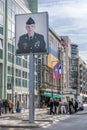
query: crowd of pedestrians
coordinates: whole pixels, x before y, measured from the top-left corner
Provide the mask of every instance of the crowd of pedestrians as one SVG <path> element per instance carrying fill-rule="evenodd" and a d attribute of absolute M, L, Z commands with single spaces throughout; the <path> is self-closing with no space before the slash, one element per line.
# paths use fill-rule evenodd
<path fill-rule="evenodd" d="M 3 99 L 1 100 L 0 98 L 0 117 L 2 114 L 13 113 L 14 113 L 13 106 L 13 104 L 11 100 Z M 17 112 L 21 112 L 22 110 L 22 103 L 19 101 L 16 102 L 15 111 Z"/>
<path fill-rule="evenodd" d="M 0 116 L 3 114 L 7 114 L 8 112 L 11 113 L 12 112 L 13 104 L 11 100 L 8 101 L 7 99 L 3 99 L 1 100 L 0 98 Z"/>
<path fill-rule="evenodd" d="M 78 101 L 76 99 L 72 100 L 69 98 L 68 97 L 67 101 L 60 100 L 55 98 L 53 98 L 55 99 L 51 98 L 49 103 L 50 111 L 50 115 L 53 114 L 72 114 L 78 111 Z"/>

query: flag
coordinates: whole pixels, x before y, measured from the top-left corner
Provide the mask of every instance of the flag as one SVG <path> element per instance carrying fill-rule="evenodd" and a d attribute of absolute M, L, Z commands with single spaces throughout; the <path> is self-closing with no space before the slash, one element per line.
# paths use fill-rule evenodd
<path fill-rule="evenodd" d="M 61 45 L 66 46 L 68 47 L 67 41 L 66 43 L 65 41 L 62 37 L 61 40 Z"/>
<path fill-rule="evenodd" d="M 61 69 L 61 65 L 57 63 L 54 67 L 53 70 L 53 78 L 57 80 L 59 80 L 62 76 Z"/>

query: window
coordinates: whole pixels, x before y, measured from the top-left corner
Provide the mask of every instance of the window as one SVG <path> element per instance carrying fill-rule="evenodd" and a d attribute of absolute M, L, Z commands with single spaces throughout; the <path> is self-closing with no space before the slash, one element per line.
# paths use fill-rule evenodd
<path fill-rule="evenodd" d="M 0 59 L 3 59 L 3 52 L 4 51 L 0 50 Z"/>
<path fill-rule="evenodd" d="M 12 83 L 12 77 L 10 76 L 8 76 L 7 81 L 7 83 Z"/>
<path fill-rule="evenodd" d="M 10 19 L 9 21 L 8 19 L 8 29 L 12 30 L 11 29 L 11 25 L 12 27 L 11 23 Z"/>
<path fill-rule="evenodd" d="M 0 48 L 2 51 L 3 48 L 2 39 L 0 39 Z"/>
<path fill-rule="evenodd" d="M 23 87 L 27 87 L 27 80 L 22 79 L 24 80 L 22 80 L 22 85 Z"/>
<path fill-rule="evenodd" d="M 12 74 L 12 69 L 9 65 L 8 68 L 8 74 Z"/>
<path fill-rule="evenodd" d="M 23 60 L 23 67 L 27 68 L 27 61 Z"/>
<path fill-rule="evenodd" d="M 24 72 L 23 70 L 22 75 L 23 78 L 27 78 L 27 72 Z"/>
<path fill-rule="evenodd" d="M 10 19 L 11 17 L 11 9 L 8 8 L 8 15 Z M 9 25 L 9 24 L 8 23 L 8 25 Z"/>
<path fill-rule="evenodd" d="M 11 39 L 12 38 L 12 34 L 11 31 L 8 31 L 8 38 Z"/>
<path fill-rule="evenodd" d="M 0 27 L 0 34 L 4 35 L 3 34 L 3 27 Z"/>
<path fill-rule="evenodd" d="M 21 70 L 16 69 L 16 76 L 21 77 Z"/>
<path fill-rule="evenodd" d="M 4 21 L 3 22 L 3 17 L 0 13 L 0 25 L 3 25 Z"/>
<path fill-rule="evenodd" d="M 12 62 L 12 54 L 8 53 L 8 61 L 11 62 Z"/>
<path fill-rule="evenodd" d="M 16 86 L 21 86 L 21 79 L 20 78 L 16 78 Z"/>
<path fill-rule="evenodd" d="M 8 51 L 12 53 L 14 53 L 14 46 L 10 44 L 8 44 Z"/>
<path fill-rule="evenodd" d="M 4 10 L 4 4 L 1 0 L 0 2 L 0 11 L 3 12 Z"/>
<path fill-rule="evenodd" d="M 22 58 L 18 57 L 16 59 L 16 64 L 21 66 L 21 59 Z"/>
<path fill-rule="evenodd" d="M 12 32 L 15 32 L 15 27 L 13 23 L 12 26 Z"/>
<path fill-rule="evenodd" d="M 8 44 L 8 51 L 11 52 L 12 52 L 12 45 L 10 44 Z"/>

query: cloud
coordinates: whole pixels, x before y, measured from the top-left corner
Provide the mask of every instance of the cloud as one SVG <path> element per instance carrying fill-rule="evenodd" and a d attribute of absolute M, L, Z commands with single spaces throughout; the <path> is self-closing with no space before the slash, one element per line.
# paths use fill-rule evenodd
<path fill-rule="evenodd" d="M 39 11 L 47 11 L 49 14 L 49 21 L 50 25 L 55 31 L 56 33 L 57 31 L 58 35 L 65 35 L 69 36 L 69 37 L 73 43 L 78 44 L 80 53 L 84 59 L 84 54 L 86 58 L 85 57 L 86 62 L 87 54 L 87 24 L 87 0 L 43 0 L 45 1 L 39 0 Z"/>

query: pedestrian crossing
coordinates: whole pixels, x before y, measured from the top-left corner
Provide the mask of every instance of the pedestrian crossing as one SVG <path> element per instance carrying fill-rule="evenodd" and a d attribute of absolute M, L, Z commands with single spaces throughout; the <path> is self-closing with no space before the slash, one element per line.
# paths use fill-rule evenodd
<path fill-rule="evenodd" d="M 40 116 L 42 117 L 39 116 L 38 118 L 42 118 L 40 119 L 44 121 L 39 122 L 41 121 L 37 122 L 39 121 L 35 121 L 36 124 L 40 124 L 38 125 L 43 128 L 47 128 L 53 125 L 54 124 L 56 124 L 60 121 L 68 119 L 70 116 L 71 115 L 43 115 L 46 117 Z M 48 119 L 48 120 L 47 121 L 47 119 Z M 46 121 L 45 122 L 45 120 L 46 120 Z"/>

